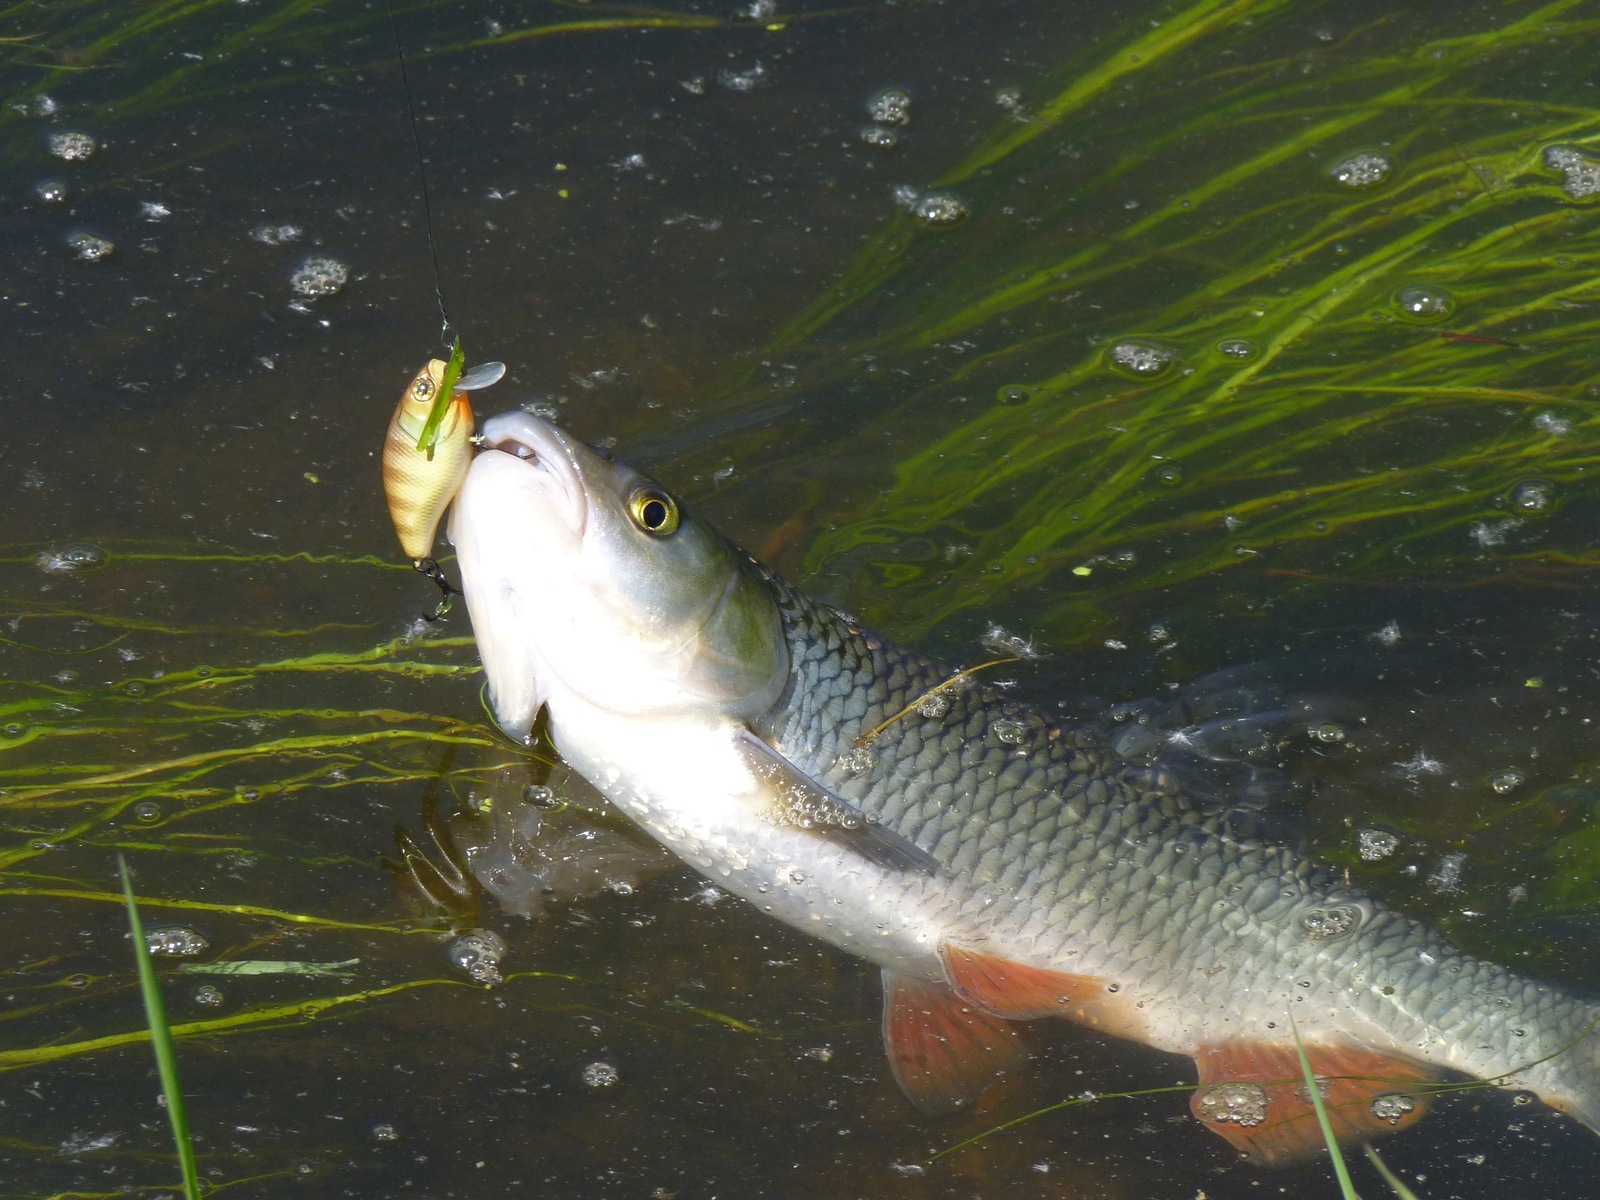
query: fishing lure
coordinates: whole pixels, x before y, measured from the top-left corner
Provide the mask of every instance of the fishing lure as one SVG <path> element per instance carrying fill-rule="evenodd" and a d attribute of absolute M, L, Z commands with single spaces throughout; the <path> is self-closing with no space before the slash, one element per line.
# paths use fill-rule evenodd
<path fill-rule="evenodd" d="M 421 570 L 427 570 L 440 520 L 461 486 L 473 453 L 474 418 L 468 394 L 497 382 L 505 373 L 505 364 L 492 361 L 462 372 L 463 357 L 458 339 L 448 362 L 433 358 L 412 380 L 400 397 L 386 432 L 382 457 L 382 478 L 389 510 L 404 553 Z"/>

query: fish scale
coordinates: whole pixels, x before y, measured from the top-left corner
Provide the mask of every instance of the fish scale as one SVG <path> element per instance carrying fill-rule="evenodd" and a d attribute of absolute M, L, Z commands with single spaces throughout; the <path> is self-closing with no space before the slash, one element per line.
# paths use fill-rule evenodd
<path fill-rule="evenodd" d="M 736 550 L 651 480 L 596 454 L 536 418 L 521 413 L 492 418 L 453 511 L 451 531 L 497 717 L 513 736 L 525 737 L 542 706 L 556 750 L 618 807 L 695 869 L 774 917 L 879 965 L 885 980 L 884 1036 L 894 1074 L 911 1099 L 932 1111 L 961 1105 L 1025 1058 L 1017 1031 L 1032 1017 L 1065 1017 L 1193 1059 L 1200 1079 L 1189 1106 L 1202 1122 L 1260 1163 L 1286 1163 L 1323 1145 L 1301 1078 L 1291 1014 L 1341 1140 L 1365 1138 L 1419 1120 L 1442 1069 L 1527 1088 L 1600 1131 L 1600 1047 L 1594 1006 L 1449 947 L 1440 936 L 1288 849 L 1257 837 L 1249 819 L 1183 789 L 1170 769 L 1114 754 L 1094 726 L 1056 721 L 861 628 Z"/>
<path fill-rule="evenodd" d="M 1591 1041 L 1564 1055 L 1595 1023 L 1595 1009 L 1498 966 L 1457 952 L 1418 922 L 1396 914 L 1286 848 L 1230 836 L 1225 818 L 1169 792 L 1139 790 L 1129 778 L 1139 772 L 1106 752 L 1088 728 L 1053 725 L 989 688 L 967 687 L 954 695 L 944 716 L 928 718 L 911 706 L 955 673 L 915 653 L 874 638 L 762 568 L 782 617 L 792 665 L 791 686 L 763 728 L 796 763 L 941 861 L 939 887 L 970 890 L 973 901 L 961 906 L 965 935 L 1081 971 L 1085 959 L 1113 977 L 1138 976 L 1157 1047 L 1193 1055 L 1200 1024 L 1213 1042 L 1260 1025 L 1283 1029 L 1295 990 L 1303 1033 L 1315 1037 L 1330 1023 L 1311 1008 L 1320 999 L 1341 1031 L 1354 1019 L 1364 1039 L 1411 1057 L 1490 1079 L 1509 1075 L 1569 1108 L 1585 1102 Z M 1302 918 L 1311 910 L 1344 905 L 1371 913 L 1354 938 L 1337 939 L 1337 958 L 1306 938 Z M 870 742 L 871 767 L 858 777 L 839 764 L 858 738 L 910 706 Z M 1028 747 L 998 744 L 991 727 L 999 719 L 1027 722 Z M 909 880 L 905 902 L 912 905 L 927 883 Z M 1008 893 L 1008 903 L 996 905 L 987 884 Z M 1555 1053 L 1555 1063 L 1529 1065 Z"/>

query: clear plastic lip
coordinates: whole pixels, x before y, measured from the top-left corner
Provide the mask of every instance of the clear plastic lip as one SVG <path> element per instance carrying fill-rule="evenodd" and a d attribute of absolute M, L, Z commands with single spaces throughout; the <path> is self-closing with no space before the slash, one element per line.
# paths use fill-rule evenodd
<path fill-rule="evenodd" d="M 473 392 L 489 387 L 503 378 L 507 370 L 505 364 L 500 362 L 486 362 L 464 371 L 455 385 L 458 390 Z"/>

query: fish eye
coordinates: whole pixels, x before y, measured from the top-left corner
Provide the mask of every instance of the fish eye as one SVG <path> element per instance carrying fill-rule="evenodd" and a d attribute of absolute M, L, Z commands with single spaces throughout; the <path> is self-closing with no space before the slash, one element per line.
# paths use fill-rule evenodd
<path fill-rule="evenodd" d="M 435 386 L 430 378 L 425 374 L 418 377 L 414 382 L 411 389 L 411 399 L 421 402 L 431 399 L 435 390 Z"/>
<path fill-rule="evenodd" d="M 679 511 L 675 502 L 669 495 L 655 487 L 643 487 L 636 490 L 629 499 L 629 513 L 635 524 L 643 531 L 655 536 L 667 536 L 674 532 L 679 524 Z"/>

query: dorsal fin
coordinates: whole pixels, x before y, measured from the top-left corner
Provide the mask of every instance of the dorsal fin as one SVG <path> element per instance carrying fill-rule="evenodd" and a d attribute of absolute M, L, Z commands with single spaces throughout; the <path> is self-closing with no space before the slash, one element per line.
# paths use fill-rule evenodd
<path fill-rule="evenodd" d="M 989 1013 L 963 999 L 945 984 L 906 977 L 886 969 L 883 973 L 884 995 L 883 1030 L 886 1049 L 893 1074 L 906 1095 L 921 1109 L 934 1114 L 962 1108 L 1026 1058 L 1027 1050 L 1016 1023 Z"/>
<path fill-rule="evenodd" d="M 1237 1041 L 1203 1046 L 1195 1055 L 1201 1083 L 1191 1099 L 1191 1110 L 1200 1121 L 1254 1161 L 1267 1166 L 1285 1166 L 1325 1151 L 1325 1145 L 1294 1044 Z M 1311 1043 L 1304 1048 L 1336 1138 L 1343 1144 L 1406 1128 L 1422 1118 L 1428 1107 L 1427 1085 L 1437 1077 L 1431 1069 L 1408 1059 L 1384 1054 L 1351 1043 L 1329 1044 Z"/>

